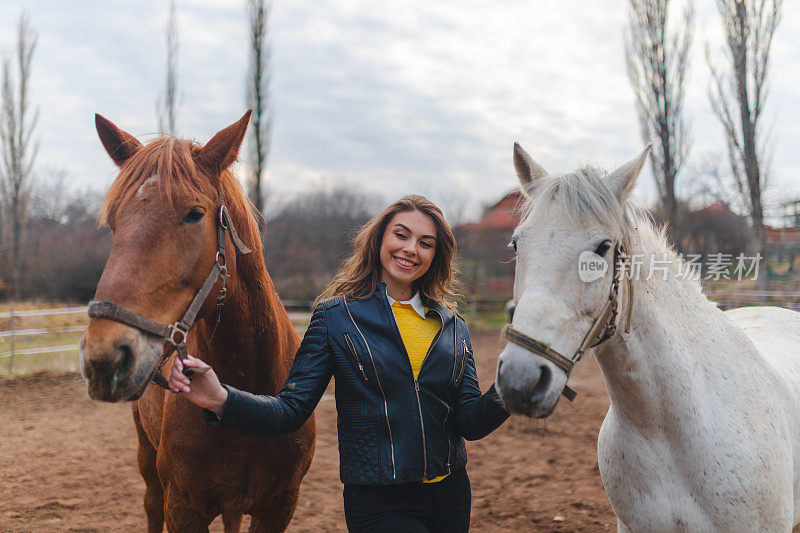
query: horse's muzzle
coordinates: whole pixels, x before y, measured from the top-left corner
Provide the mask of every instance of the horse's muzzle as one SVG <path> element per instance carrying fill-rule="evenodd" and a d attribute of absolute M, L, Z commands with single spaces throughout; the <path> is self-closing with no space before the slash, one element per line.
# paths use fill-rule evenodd
<path fill-rule="evenodd" d="M 515 345 L 509 343 L 500 355 L 496 378 L 496 387 L 508 411 L 514 413 L 532 417 L 541 418 L 549 416 L 554 410 L 557 404 L 561 390 L 566 381 L 566 375 L 562 376 L 560 371 L 555 372 L 553 365 L 548 363 L 542 358 Z M 564 381 L 559 386 L 558 381 Z"/>
<path fill-rule="evenodd" d="M 133 400 L 141 396 L 149 381 L 163 343 L 128 327 L 115 324 L 107 324 L 102 331 L 99 325 L 91 323 L 80 342 L 80 351 L 81 371 L 87 383 L 87 391 L 90 398 L 94 400 L 113 402 Z"/>

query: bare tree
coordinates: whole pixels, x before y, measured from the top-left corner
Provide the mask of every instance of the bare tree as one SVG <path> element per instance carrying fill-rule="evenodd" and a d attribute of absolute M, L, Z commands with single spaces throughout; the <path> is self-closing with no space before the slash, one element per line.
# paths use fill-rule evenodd
<path fill-rule="evenodd" d="M 717 7 L 722 21 L 726 42 L 725 67 L 721 68 L 714 63 L 709 50 L 706 57 L 712 74 L 712 82 L 709 94 L 713 111 L 723 126 L 731 169 L 738 190 L 746 202 L 753 227 L 758 253 L 764 254 L 766 247 L 766 237 L 762 199 L 767 180 L 766 163 L 766 143 L 761 134 L 761 121 L 767 94 L 768 65 L 772 40 L 779 23 L 782 0 L 717 0 Z M 767 282 L 763 270 L 759 275 L 761 280 Z M 766 270 L 766 261 L 760 261 L 761 269 Z"/>
<path fill-rule="evenodd" d="M 254 206 L 261 212 L 265 201 L 264 178 L 269 153 L 271 138 L 270 85 L 271 74 L 270 69 L 270 47 L 268 31 L 270 4 L 262 0 L 248 0 L 248 7 L 250 26 L 250 56 L 247 83 L 247 104 L 253 111 L 251 117 L 249 153 L 249 162 L 252 173 L 252 183 L 250 189 L 250 196 Z"/>
<path fill-rule="evenodd" d="M 179 46 L 178 39 L 176 10 L 174 0 L 171 0 L 169 15 L 166 31 L 167 59 L 166 70 L 166 78 L 164 92 L 157 100 L 156 107 L 159 131 L 163 133 L 176 134 L 177 109 L 176 93 L 177 89 L 177 72 L 178 50 Z"/>
<path fill-rule="evenodd" d="M 684 114 L 684 105 L 689 52 L 693 36 L 694 12 L 691 1 L 686 5 L 681 22 L 672 32 L 668 29 L 669 9 L 670 0 L 629 0 L 629 26 L 625 34 L 625 51 L 628 76 L 635 94 L 642 138 L 645 143 L 654 142 L 651 158 L 652 169 L 659 193 L 659 211 L 675 226 L 678 222 L 678 204 L 676 200 L 675 185 L 677 177 L 685 163 L 690 149 L 690 139 Z"/>
<path fill-rule="evenodd" d="M 31 138 L 38 118 L 38 111 L 31 114 L 29 107 L 29 88 L 32 59 L 37 40 L 37 35 L 30 25 L 28 15 L 23 12 L 19 19 L 16 52 L 17 79 L 15 83 L 12 71 L 12 61 L 10 57 L 4 57 L 2 67 L 2 114 L 0 118 L 0 152 L 2 152 L 2 166 L 0 166 L 0 193 L 3 206 L 3 214 L 6 220 L 3 225 L 10 228 L 10 259 L 12 270 L 13 299 L 12 304 L 12 331 L 13 329 L 13 301 L 19 300 L 20 294 L 21 264 L 21 249 L 31 186 L 32 172 L 38 147 Z M 13 373 L 13 356 L 9 363 L 9 371 Z M 13 335 L 11 352 L 14 352 Z"/>
<path fill-rule="evenodd" d="M 17 79 L 15 84 L 11 58 L 6 56 L 3 60 L 2 115 L 0 122 L 0 150 L 2 150 L 2 172 L 0 182 L 4 215 L 8 222 L 5 226 L 10 228 L 10 254 L 13 267 L 12 280 L 15 299 L 19 297 L 20 251 L 31 186 L 32 171 L 38 147 L 31 138 L 38 118 L 38 112 L 31 113 L 29 99 L 29 87 L 32 57 L 36 46 L 37 36 L 35 31 L 31 28 L 28 15 L 24 12 L 19 18 L 16 55 Z"/>

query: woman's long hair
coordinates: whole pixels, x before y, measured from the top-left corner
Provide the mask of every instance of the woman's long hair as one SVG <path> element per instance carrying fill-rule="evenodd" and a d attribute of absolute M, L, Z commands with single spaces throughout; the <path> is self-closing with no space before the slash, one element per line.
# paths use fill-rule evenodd
<path fill-rule="evenodd" d="M 408 195 L 391 204 L 380 213 L 364 224 L 354 240 L 354 252 L 343 264 L 331 282 L 317 299 L 315 303 L 337 296 L 344 296 L 359 299 L 368 298 L 374 293 L 382 271 L 380 252 L 383 236 L 389 222 L 397 213 L 417 210 L 431 218 L 436 228 L 436 238 L 435 253 L 430 266 L 423 276 L 413 282 L 412 289 L 419 292 L 421 297 L 441 303 L 452 309 L 456 308 L 455 271 L 452 261 L 456 251 L 456 240 L 440 209 L 421 195 Z"/>

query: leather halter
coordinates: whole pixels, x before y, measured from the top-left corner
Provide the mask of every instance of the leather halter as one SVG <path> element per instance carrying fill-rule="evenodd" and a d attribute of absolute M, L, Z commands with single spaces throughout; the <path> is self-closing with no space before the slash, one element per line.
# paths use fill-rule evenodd
<path fill-rule="evenodd" d="M 599 315 L 594 321 L 577 350 L 571 357 L 567 357 L 552 348 L 549 344 L 542 342 L 527 335 L 507 324 L 503 330 L 503 334 L 507 341 L 516 344 L 529 351 L 535 353 L 551 362 L 563 370 L 568 378 L 574 366 L 581 358 L 585 351 L 599 345 L 613 337 L 617 330 L 617 313 L 620 277 L 625 276 L 627 287 L 627 300 L 624 332 L 629 333 L 631 326 L 633 295 L 632 278 L 630 274 L 626 275 L 624 269 L 627 257 L 621 244 L 615 246 L 612 276 L 612 281 L 608 299 Z M 577 396 L 577 392 L 565 385 L 562 394 L 571 402 Z"/>
<path fill-rule="evenodd" d="M 217 309 L 221 309 L 227 292 L 225 284 L 230 276 L 227 269 L 225 250 L 225 232 L 228 232 L 235 249 L 241 255 L 246 255 L 252 252 L 240 238 L 229 216 L 221 189 L 219 190 L 220 206 L 217 219 L 217 247 L 214 266 L 181 318 L 174 323 L 169 325 L 159 323 L 120 306 L 108 300 L 90 302 L 88 308 L 89 318 L 101 318 L 115 321 L 161 338 L 172 345 L 161 357 L 150 378 L 158 386 L 168 389 L 167 381 L 160 371 L 172 353 L 176 351 L 183 361 L 187 354 L 186 341 L 190 330 L 193 326 L 202 307 L 218 279 L 222 279 L 222 287 L 218 293 L 216 305 Z M 184 373 L 188 376 L 192 375 L 187 369 Z"/>

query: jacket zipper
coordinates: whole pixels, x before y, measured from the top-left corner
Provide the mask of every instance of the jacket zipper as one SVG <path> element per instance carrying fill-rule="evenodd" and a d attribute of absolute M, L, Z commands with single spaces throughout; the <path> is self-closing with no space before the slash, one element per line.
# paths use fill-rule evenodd
<path fill-rule="evenodd" d="M 356 349 L 350 337 L 349 333 L 344 332 L 344 338 L 348 347 L 356 361 L 358 367 L 365 381 L 368 381 L 364 368 L 357 353 Z"/>
<path fill-rule="evenodd" d="M 421 408 L 421 402 L 419 394 L 420 387 L 419 386 L 418 377 L 414 377 L 413 370 L 411 366 L 410 360 L 395 317 L 387 299 L 386 304 L 389 313 L 391 321 L 394 325 L 398 337 L 401 341 L 406 358 L 409 364 L 409 369 L 414 380 L 414 386 L 417 403 L 422 436 L 423 460 L 423 478 L 427 478 L 427 454 L 426 437 L 423 416 Z M 444 319 L 442 315 L 439 311 L 432 309 L 440 318 L 441 326 L 439 330 L 431 343 L 420 366 L 420 374 L 428 356 L 437 342 L 444 328 Z"/>
<path fill-rule="evenodd" d="M 383 399 L 385 418 L 389 435 L 393 474 L 393 479 L 396 479 L 396 469 L 395 454 L 392 433 L 388 415 L 388 410 L 386 397 L 383 389 L 381 385 L 377 370 L 371 350 L 362 332 L 356 323 L 351 313 L 345 297 L 343 297 L 342 300 L 349 316 L 352 322 L 362 339 L 367 349 L 368 354 L 370 357 L 375 374 L 376 380 Z"/>
<path fill-rule="evenodd" d="M 458 377 L 456 381 L 460 380 L 461 376 L 462 376 L 465 365 L 465 362 L 467 355 L 469 352 L 466 342 L 463 338 L 462 341 L 464 349 L 464 353 L 462 358 L 462 362 Z"/>
<path fill-rule="evenodd" d="M 454 330 L 453 339 L 453 345 L 454 349 L 453 354 L 453 368 L 451 376 L 451 381 L 455 386 L 456 378 L 456 372 L 458 364 L 458 359 L 457 354 L 458 350 L 457 337 L 457 329 L 458 331 L 457 323 L 455 320 L 453 330 Z"/>
<path fill-rule="evenodd" d="M 421 408 L 421 402 L 419 394 L 419 388 L 418 376 L 414 379 L 416 399 L 417 399 L 422 434 L 423 456 L 423 467 L 424 471 L 423 476 L 427 479 L 427 454 L 426 437 L 423 416 Z M 439 316 L 441 324 L 440 330 L 437 333 L 430 345 L 420 366 L 420 374 L 421 372 L 426 360 L 439 338 L 444 326 L 444 320 L 442 316 L 438 311 L 434 310 L 435 313 Z M 408 354 L 405 355 L 408 359 Z M 410 365 L 410 358 L 409 360 L 409 367 Z M 412 370 L 412 377 L 413 375 L 413 368 Z"/>
<path fill-rule="evenodd" d="M 451 443 L 449 435 L 449 431 L 446 425 L 450 412 L 449 404 L 446 404 L 447 412 L 443 424 L 444 430 L 447 438 L 448 444 L 448 456 L 446 466 L 448 476 L 451 472 L 450 467 L 451 452 L 450 450 L 451 446 Z"/>

